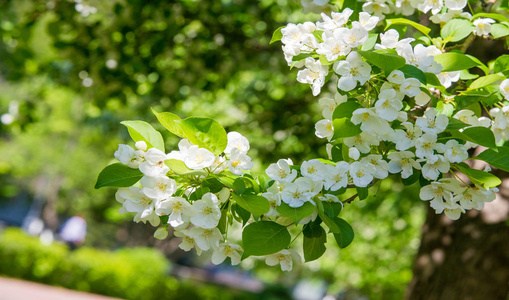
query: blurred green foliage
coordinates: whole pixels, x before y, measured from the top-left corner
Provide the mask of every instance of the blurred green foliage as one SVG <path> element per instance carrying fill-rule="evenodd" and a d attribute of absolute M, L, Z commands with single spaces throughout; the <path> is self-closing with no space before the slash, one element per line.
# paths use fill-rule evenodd
<path fill-rule="evenodd" d="M 251 141 L 250 155 L 255 161 L 255 171 L 262 172 L 268 164 L 290 156 L 297 164 L 306 159 L 325 156 L 324 141 L 314 137 L 314 123 L 321 119 L 317 101 L 307 86 L 296 82 L 297 70 L 289 70 L 279 44 L 268 45 L 273 31 L 289 22 L 315 21 L 319 16 L 302 14 L 299 0 L 237 0 L 203 1 L 84 0 L 79 3 L 71 0 L 8 0 L 0 2 L 0 115 L 12 118 L 11 122 L 0 122 L 0 196 L 10 197 L 22 189 L 55 200 L 57 213 L 70 215 L 80 213 L 87 216 L 88 228 L 87 245 L 105 247 L 119 246 L 119 228 L 144 228 L 148 233 L 139 237 L 151 238 L 151 228 L 142 224 L 132 224 L 130 215 L 119 215 L 113 189 L 93 190 L 98 172 L 112 159 L 118 144 L 130 142 L 127 131 L 119 122 L 123 120 L 144 120 L 156 125 L 150 107 L 160 111 L 170 111 L 184 118 L 192 115 L 214 117 L 229 131 L 237 130 Z M 274 268 L 267 269 L 257 262 L 257 273 L 267 282 L 281 282 L 291 286 L 304 277 L 326 280 L 332 292 L 354 290 L 373 299 L 400 299 L 410 278 L 411 260 L 418 245 L 417 238 L 424 216 L 420 200 L 411 199 L 416 190 L 402 190 L 400 184 L 385 180 L 376 196 L 350 205 L 341 215 L 354 227 L 356 235 L 353 245 L 343 250 L 334 248 L 332 240 L 323 259 L 299 267 L 297 271 L 283 275 Z M 100 278 L 110 276 L 117 286 L 107 288 L 119 291 L 129 276 L 135 276 L 131 267 L 117 265 L 124 261 L 138 262 L 141 254 L 108 253 L 86 248 L 70 253 L 62 246 L 43 246 L 10 232 L 9 248 L 5 234 L 0 245 L 12 258 L 17 248 L 15 259 L 0 259 L 1 269 L 9 275 L 47 283 L 60 284 L 61 269 L 76 265 L 77 279 L 67 283 L 69 287 L 98 292 L 106 289 Z M 187 299 L 196 298 L 195 287 L 183 288 L 173 279 L 162 282 L 154 280 Z M 161 127 L 169 152 L 179 141 Z M 199 298 L 220 293 L 212 287 L 199 290 Z M 150 283 L 140 278 L 139 289 L 131 292 L 139 296 Z M 96 7 L 97 12 L 86 15 L 85 7 Z M 127 276 L 115 272 L 119 267 Z M 38 263 L 37 257 L 48 257 Z"/>
<path fill-rule="evenodd" d="M 169 299 L 260 299 L 252 294 L 206 284 L 182 282 L 166 275 L 170 266 L 164 256 L 156 250 L 147 248 L 128 248 L 113 252 L 84 247 L 74 251 L 69 251 L 67 246 L 59 244 L 42 245 L 37 238 L 28 236 L 18 229 L 8 228 L 0 235 L 0 274 L 47 284 L 56 285 L 72 289 L 126 299 L 138 300 Z"/>

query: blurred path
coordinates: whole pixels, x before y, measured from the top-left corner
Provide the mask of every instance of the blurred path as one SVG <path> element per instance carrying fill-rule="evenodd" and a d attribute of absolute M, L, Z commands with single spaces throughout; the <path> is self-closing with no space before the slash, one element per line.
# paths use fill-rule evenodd
<path fill-rule="evenodd" d="M 120 300 L 117 298 L 112 298 L 104 296 L 82 292 L 79 292 L 58 287 L 51 286 L 15 279 L 0 277 L 0 300 Z"/>

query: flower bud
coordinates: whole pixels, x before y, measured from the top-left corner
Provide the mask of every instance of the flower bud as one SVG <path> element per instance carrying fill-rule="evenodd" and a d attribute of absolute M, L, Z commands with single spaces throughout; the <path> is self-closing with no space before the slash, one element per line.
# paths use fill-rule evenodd
<path fill-rule="evenodd" d="M 159 227 L 154 233 L 154 237 L 157 239 L 161 240 L 165 239 L 168 235 L 168 232 L 166 227 Z"/>
<path fill-rule="evenodd" d="M 135 148 L 139 150 L 146 151 L 147 149 L 147 145 L 145 141 L 139 141 L 135 143 Z"/>

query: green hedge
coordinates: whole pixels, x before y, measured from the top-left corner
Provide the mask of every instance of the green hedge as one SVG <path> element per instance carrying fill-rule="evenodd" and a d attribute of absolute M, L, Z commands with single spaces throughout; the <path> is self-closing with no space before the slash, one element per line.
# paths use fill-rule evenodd
<path fill-rule="evenodd" d="M 66 288 L 133 300 L 172 299 L 256 299 L 261 296 L 217 286 L 190 282 L 182 282 L 167 275 L 169 264 L 163 255 L 154 249 L 144 248 L 123 249 L 114 252 L 84 247 L 74 251 L 69 251 L 67 246 L 59 244 L 42 245 L 38 239 L 27 235 L 17 228 L 6 228 L 0 236 L 0 274 L 4 275 L 47 284 L 61 286 Z"/>

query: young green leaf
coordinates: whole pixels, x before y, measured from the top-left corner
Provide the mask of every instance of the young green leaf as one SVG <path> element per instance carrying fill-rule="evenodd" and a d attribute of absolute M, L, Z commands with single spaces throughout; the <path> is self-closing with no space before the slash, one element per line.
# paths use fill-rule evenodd
<path fill-rule="evenodd" d="M 413 27 L 421 32 L 425 35 L 428 36 L 428 35 L 431 30 L 430 28 L 407 19 L 401 18 L 396 18 L 394 19 L 390 19 L 386 20 L 386 24 L 385 31 L 390 27 L 394 25 L 409 25 Z"/>
<path fill-rule="evenodd" d="M 476 62 L 468 56 L 462 53 L 454 52 L 449 52 L 447 53 L 439 54 L 434 57 L 436 62 L 440 63 L 443 67 L 442 72 L 461 71 L 459 70 L 467 69 L 481 65 Z"/>
<path fill-rule="evenodd" d="M 187 135 L 185 127 L 182 123 L 182 119 L 176 115 L 172 113 L 167 112 L 159 113 L 152 109 L 153 114 L 154 114 L 160 123 L 169 131 L 178 136 L 182 138 L 187 138 Z"/>
<path fill-rule="evenodd" d="M 472 182 L 478 185 L 483 186 L 488 189 L 497 186 L 501 184 L 501 180 L 496 176 L 490 173 L 475 169 L 470 168 L 467 164 L 463 162 L 457 165 L 461 172 L 467 176 Z"/>
<path fill-rule="evenodd" d="M 281 40 L 283 35 L 282 34 L 281 29 L 282 29 L 286 26 L 282 26 L 282 27 L 277 28 L 274 32 L 270 41 L 270 44 Z"/>
<path fill-rule="evenodd" d="M 260 221 L 247 225 L 242 232 L 242 241 L 244 249 L 243 258 L 245 258 L 252 255 L 257 256 L 267 255 L 275 253 L 288 247 L 291 240 L 291 236 L 286 227 L 271 221 Z"/>
<path fill-rule="evenodd" d="M 453 42 L 457 42 L 462 40 L 471 34 L 475 27 L 469 20 L 463 19 L 453 19 L 446 23 L 446 24 L 441 30 L 441 36 L 444 40 L 448 38 Z"/>
<path fill-rule="evenodd" d="M 495 60 L 494 67 L 494 73 L 498 73 L 501 72 L 505 74 L 506 75 L 508 75 L 508 73 L 505 73 L 509 71 L 509 55 L 502 55 Z"/>
<path fill-rule="evenodd" d="M 165 163 L 175 174 L 180 175 L 207 175 L 207 172 L 203 170 L 193 170 L 188 168 L 183 161 L 175 159 L 168 159 L 170 160 L 165 160 Z"/>
<path fill-rule="evenodd" d="M 190 117 L 181 121 L 186 127 L 189 132 L 187 138 L 194 144 L 209 150 L 214 154 L 217 155 L 221 153 L 225 150 L 227 143 L 227 135 L 225 129 L 216 121 L 210 118 L 196 117 Z"/>
<path fill-rule="evenodd" d="M 481 88 L 494 83 L 500 80 L 503 80 L 507 77 L 497 74 L 491 74 L 489 75 L 480 77 L 471 83 L 468 89 L 468 90 L 472 90 Z"/>
<path fill-rule="evenodd" d="M 128 129 L 129 133 L 131 137 L 134 141 L 143 141 L 147 143 L 148 148 L 154 147 L 164 152 L 165 151 L 164 142 L 161 134 L 157 131 L 149 124 L 143 121 L 122 121 L 121 124 L 125 125 Z"/>
<path fill-rule="evenodd" d="M 94 188 L 98 189 L 105 186 L 120 187 L 127 187 L 131 186 L 137 182 L 143 177 L 143 173 L 137 169 L 133 169 L 127 166 L 120 163 L 117 163 L 106 166 L 100 173 Z"/>
<path fill-rule="evenodd" d="M 492 36 L 496 39 L 504 37 L 509 35 L 509 27 L 506 25 L 501 23 L 491 24 L 491 28 L 490 32 Z"/>
<path fill-rule="evenodd" d="M 342 118 L 338 119 L 334 119 L 333 121 L 333 125 L 334 129 L 333 139 L 343 138 L 356 136 L 362 132 L 360 128 L 360 124 L 356 125 L 351 122 L 348 118 Z"/>

